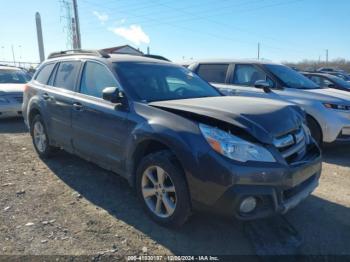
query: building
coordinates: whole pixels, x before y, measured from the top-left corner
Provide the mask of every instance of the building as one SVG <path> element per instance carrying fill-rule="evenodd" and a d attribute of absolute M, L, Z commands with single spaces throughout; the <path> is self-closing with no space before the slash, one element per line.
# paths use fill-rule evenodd
<path fill-rule="evenodd" d="M 144 54 L 144 53 L 137 49 L 132 47 L 133 46 L 126 45 L 122 45 L 124 46 L 119 46 L 108 48 L 101 49 L 104 51 L 108 53 L 114 54 L 112 53 L 126 54 L 139 55 L 143 56 Z"/>

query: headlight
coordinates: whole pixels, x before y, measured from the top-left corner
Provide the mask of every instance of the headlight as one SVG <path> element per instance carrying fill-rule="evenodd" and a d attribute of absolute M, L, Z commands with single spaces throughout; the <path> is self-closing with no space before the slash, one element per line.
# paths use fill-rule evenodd
<path fill-rule="evenodd" d="M 327 108 L 329 109 L 342 110 L 348 111 L 350 110 L 350 106 L 337 104 L 326 103 L 322 104 Z"/>
<path fill-rule="evenodd" d="M 268 150 L 261 146 L 251 143 L 231 134 L 217 128 L 212 127 L 204 124 L 199 124 L 199 127 L 202 133 L 206 140 L 212 148 L 217 152 L 231 159 L 241 162 L 253 161 L 266 162 L 276 162 L 275 158 L 272 155 Z"/>
<path fill-rule="evenodd" d="M 8 103 L 9 101 L 4 97 L 0 97 L 0 103 Z"/>

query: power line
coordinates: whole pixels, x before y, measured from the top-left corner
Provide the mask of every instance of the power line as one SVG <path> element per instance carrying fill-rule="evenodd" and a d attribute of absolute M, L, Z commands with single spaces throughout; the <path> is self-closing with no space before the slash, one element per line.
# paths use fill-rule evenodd
<path fill-rule="evenodd" d="M 139 9 L 147 10 L 150 6 L 158 5 L 162 6 L 174 11 L 179 12 L 186 14 L 186 16 L 190 15 L 192 17 L 185 19 L 179 20 L 179 15 L 175 16 L 177 17 L 176 21 L 157 19 L 144 14 L 140 15 L 133 15 L 133 18 L 144 18 L 148 21 L 142 23 L 138 22 L 142 24 L 143 27 L 148 26 L 169 26 L 193 32 L 213 36 L 211 37 L 226 39 L 232 41 L 251 44 L 252 45 L 256 45 L 256 41 L 250 41 L 229 37 L 226 35 L 221 35 L 200 31 L 197 29 L 189 28 L 184 26 L 180 26 L 178 22 L 187 22 L 193 20 L 204 20 L 214 24 L 222 25 L 224 29 L 231 29 L 255 36 L 256 35 L 261 35 L 264 39 L 268 38 L 272 39 L 276 42 L 281 42 L 279 38 L 278 39 L 265 34 L 253 33 L 245 29 L 215 20 L 209 18 L 220 14 L 227 13 L 227 12 L 231 13 L 233 11 L 224 10 L 220 11 L 218 7 L 215 8 L 220 12 L 213 12 L 212 8 L 206 11 L 210 11 L 211 15 L 203 16 L 206 12 L 205 10 L 203 11 L 196 9 L 196 13 L 190 12 L 186 9 L 174 7 L 168 5 L 163 3 L 153 2 L 152 5 L 143 6 L 138 8 Z M 259 6 L 255 8 L 248 8 L 241 10 L 239 10 L 239 14 L 245 13 L 272 7 L 300 2 L 302 0 L 293 0 L 287 1 L 270 3 L 266 5 Z M 264 43 L 264 47 L 267 49 L 284 51 L 288 50 L 293 52 L 302 53 L 310 53 L 303 50 L 298 50 L 293 48 L 287 47 L 278 47 Z M 250 4 L 257 2 L 256 0 L 252 0 L 252 1 L 239 4 L 235 3 L 235 5 L 224 5 L 225 10 L 229 7 L 241 7 L 245 5 Z M 94 28 L 89 27 L 89 30 L 94 29 Z M 291 43 L 291 45 L 295 46 L 295 43 Z M 106 8 L 101 5 L 98 5 L 104 8 Z M 87 3 L 87 0 L 83 1 Z M 133 24 L 129 22 L 128 24 Z M 262 1 L 258 1 L 259 3 Z"/>

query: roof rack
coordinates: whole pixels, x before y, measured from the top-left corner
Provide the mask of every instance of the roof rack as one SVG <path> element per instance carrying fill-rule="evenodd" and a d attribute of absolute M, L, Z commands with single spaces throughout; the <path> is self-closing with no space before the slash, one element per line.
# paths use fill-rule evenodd
<path fill-rule="evenodd" d="M 88 50 L 78 49 L 74 49 L 72 50 L 68 50 L 56 52 L 51 53 L 48 57 L 48 59 L 59 57 L 69 56 L 78 55 L 88 55 L 101 57 L 106 58 L 110 58 L 110 55 L 106 52 L 103 50 Z"/>

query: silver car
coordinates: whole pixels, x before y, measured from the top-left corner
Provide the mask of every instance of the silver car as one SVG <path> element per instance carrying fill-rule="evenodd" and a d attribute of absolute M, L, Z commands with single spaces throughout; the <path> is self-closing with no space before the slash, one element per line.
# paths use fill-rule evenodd
<path fill-rule="evenodd" d="M 313 136 L 319 143 L 324 142 L 329 143 L 337 141 L 350 141 L 350 96 L 349 92 L 327 88 L 322 88 L 304 76 L 288 67 L 283 65 L 269 62 L 253 61 L 246 60 L 242 61 L 234 60 L 197 61 L 189 66 L 190 69 L 221 90 L 224 94 L 231 95 L 258 97 L 263 97 L 288 101 L 299 105 L 306 111 L 308 124 Z"/>
<path fill-rule="evenodd" d="M 0 66 L 0 118 L 5 118 L 22 116 L 22 111 L 23 93 L 25 84 L 30 80 L 30 76 L 23 70 L 19 68 L 15 67 L 5 66 Z"/>

